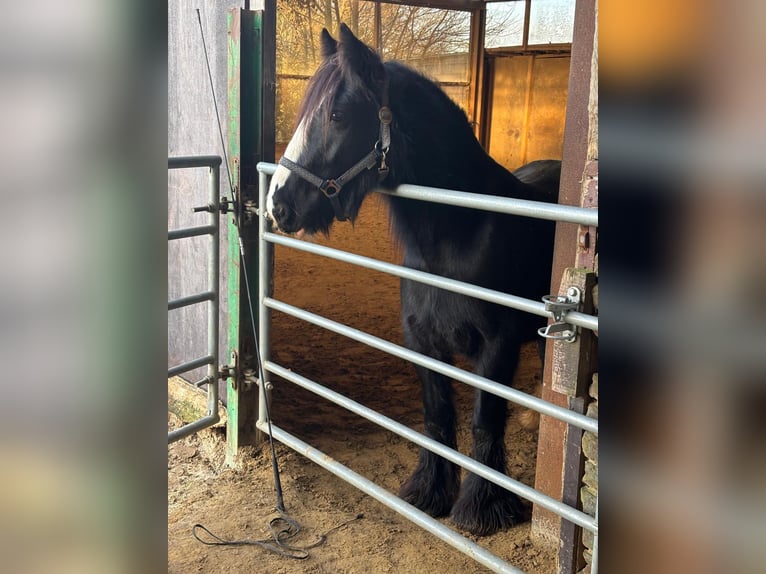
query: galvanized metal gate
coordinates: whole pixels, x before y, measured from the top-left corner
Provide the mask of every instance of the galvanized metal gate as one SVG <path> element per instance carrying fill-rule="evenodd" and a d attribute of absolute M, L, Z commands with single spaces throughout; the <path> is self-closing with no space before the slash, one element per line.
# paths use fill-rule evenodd
<path fill-rule="evenodd" d="M 598 317 L 567 309 L 566 301 L 557 298 L 547 303 L 535 301 L 300 240 L 270 232 L 265 214 L 261 213 L 259 224 L 259 279 L 258 306 L 260 348 L 266 380 L 260 386 L 258 429 L 270 432 L 264 393 L 272 386 L 267 375 L 275 375 L 336 404 L 532 502 L 593 533 L 594 543 L 591 572 L 597 573 L 598 549 L 598 519 L 527 486 L 336 392 L 289 369 L 289 365 L 278 365 L 270 359 L 270 310 L 276 310 L 445 375 L 453 379 L 501 397 L 584 430 L 598 434 L 597 420 L 564 408 L 361 331 L 274 299 L 268 291 L 272 270 L 273 245 L 277 244 L 401 277 L 537 315 L 555 318 L 548 332 L 562 335 L 577 328 L 598 331 Z M 272 419 L 270 427 L 275 439 L 292 448 L 476 560 L 494 572 L 523 573 L 515 567 L 303 441 L 280 428 Z M 400 197 L 595 227 L 599 224 L 597 210 L 402 184 L 395 192 L 382 192 Z M 277 167 L 273 164 L 259 163 L 259 205 L 264 205 L 269 177 Z"/>
<path fill-rule="evenodd" d="M 210 243 L 208 253 L 208 281 L 207 290 L 168 301 L 168 312 L 192 305 L 206 303 L 208 307 L 207 320 L 207 355 L 189 360 L 168 369 L 168 378 L 202 367 L 207 365 L 207 375 L 194 384 L 199 387 L 207 385 L 207 415 L 167 434 L 170 443 L 190 435 L 199 430 L 213 425 L 219 421 L 218 408 L 219 349 L 218 345 L 219 327 L 219 308 L 220 246 L 219 242 L 220 224 L 219 202 L 220 194 L 220 166 L 222 161 L 219 156 L 196 156 L 168 158 L 168 169 L 209 168 L 209 202 L 206 206 L 194 207 L 195 211 L 204 211 L 209 213 L 207 225 L 168 230 L 168 241 L 181 240 L 201 236 L 210 236 Z"/>

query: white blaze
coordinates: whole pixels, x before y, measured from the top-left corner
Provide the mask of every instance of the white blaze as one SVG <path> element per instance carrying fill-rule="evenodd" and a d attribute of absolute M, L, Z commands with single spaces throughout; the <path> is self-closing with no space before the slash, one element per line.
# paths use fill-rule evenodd
<path fill-rule="evenodd" d="M 284 153 L 284 157 L 292 161 L 297 163 L 305 148 L 306 142 L 306 119 L 304 118 L 299 124 Z M 282 165 L 278 165 L 271 179 L 266 205 L 269 218 L 275 221 L 273 214 L 274 204 L 274 195 L 277 189 L 284 185 L 291 172 Z"/>

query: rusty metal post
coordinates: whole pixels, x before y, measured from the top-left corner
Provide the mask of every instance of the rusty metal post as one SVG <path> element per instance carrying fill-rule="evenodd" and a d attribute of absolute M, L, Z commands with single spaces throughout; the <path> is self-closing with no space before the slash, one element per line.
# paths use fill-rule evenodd
<path fill-rule="evenodd" d="M 485 49 L 486 7 L 471 11 L 469 62 L 470 67 L 468 113 L 476 135 L 481 141 L 484 94 L 484 71 Z"/>
<path fill-rule="evenodd" d="M 583 205 L 583 188 L 582 183 L 588 162 L 589 141 L 594 137 L 590 129 L 590 102 L 592 94 L 591 86 L 596 24 L 595 0 L 578 0 L 576 5 L 567 108 L 559 202 L 568 205 Z M 540 425 L 535 488 L 559 500 L 571 499 L 573 475 L 579 475 L 579 450 L 572 447 L 577 437 L 569 435 L 570 426 L 542 415 Z M 536 506 L 533 511 L 532 536 L 540 540 L 546 540 L 565 547 L 560 554 L 557 572 L 564 573 L 574 572 L 579 562 L 577 534 L 555 514 Z M 577 266 L 581 232 L 577 225 L 558 223 L 550 292 L 557 293 L 565 276 L 565 269 Z M 585 382 L 577 379 L 573 385 L 575 397 L 558 391 L 554 387 L 554 344 L 549 342 L 546 351 L 542 398 L 559 406 L 577 409 Z M 570 366 L 576 374 L 590 371 L 583 349 L 574 360 L 578 364 Z M 589 243 L 585 251 L 595 247 L 595 229 L 592 236 L 582 240 Z"/>

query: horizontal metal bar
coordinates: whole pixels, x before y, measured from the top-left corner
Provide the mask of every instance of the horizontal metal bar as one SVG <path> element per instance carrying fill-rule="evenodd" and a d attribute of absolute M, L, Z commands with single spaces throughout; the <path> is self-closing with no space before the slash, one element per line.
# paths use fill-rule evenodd
<path fill-rule="evenodd" d="M 221 157 L 216 155 L 203 155 L 199 156 L 186 156 L 168 157 L 168 169 L 177 169 L 203 167 L 210 167 L 219 166 L 222 162 Z"/>
<path fill-rule="evenodd" d="M 402 184 L 394 190 L 376 189 L 377 192 L 394 197 L 405 198 L 508 214 L 550 220 L 574 223 L 589 226 L 598 226 L 598 209 L 586 208 L 497 196 L 491 196 L 482 194 L 406 184 Z"/>
<path fill-rule="evenodd" d="M 217 230 L 214 225 L 201 226 L 191 227 L 168 231 L 168 240 L 174 240 L 206 235 L 213 235 Z"/>
<path fill-rule="evenodd" d="M 402 184 L 394 190 L 376 189 L 379 193 L 391 196 L 440 203 L 501 213 L 531 217 L 541 219 L 569 222 L 589 226 L 598 226 L 598 210 L 594 208 L 585 208 L 497 196 L 490 196 L 482 194 L 407 184 Z M 261 162 L 257 164 L 258 170 L 270 175 L 274 173 L 276 165 Z"/>
<path fill-rule="evenodd" d="M 296 437 L 272 424 L 271 429 L 273 438 L 294 450 L 386 506 L 400 514 L 456 549 L 464 553 L 494 572 L 513 574 L 524 574 L 524 572 L 514 567 L 480 546 L 374 483 Z M 264 422 L 259 422 L 256 426 L 260 430 L 268 434 L 269 426 Z"/>
<path fill-rule="evenodd" d="M 470 82 L 464 81 L 444 81 L 436 80 L 437 84 L 443 87 L 464 87 L 468 88 L 470 86 Z"/>
<path fill-rule="evenodd" d="M 311 380 L 272 362 L 268 361 L 263 364 L 265 369 L 358 415 L 390 431 L 457 464 L 475 474 L 480 476 L 593 532 L 597 532 L 597 524 L 592 517 L 563 503 L 543 494 L 532 488 L 502 473 L 492 469 L 472 459 L 389 418 Z"/>
<path fill-rule="evenodd" d="M 552 404 L 530 395 L 429 357 L 356 329 L 274 299 L 267 297 L 262 301 L 265 306 L 358 341 L 377 349 L 414 363 L 454 379 L 494 394 L 512 402 L 565 422 L 582 429 L 598 434 L 598 421 L 594 419 Z"/>
<path fill-rule="evenodd" d="M 453 292 L 478 298 L 483 300 L 544 317 L 552 317 L 552 313 L 546 311 L 544 303 L 531 300 L 421 271 L 313 243 L 268 232 L 263 234 L 263 239 L 270 242 L 310 253 L 327 257 L 437 287 Z M 564 314 L 562 320 L 593 330 L 598 330 L 598 318 L 587 314 L 570 312 Z"/>
<path fill-rule="evenodd" d="M 546 311 L 544 303 L 506 294 L 498 291 L 481 287 L 429 273 L 324 246 L 272 233 L 265 233 L 263 238 L 270 242 L 375 270 L 440 288 L 453 292 L 478 298 L 487 301 L 541 316 L 550 317 L 550 313 Z"/>
<path fill-rule="evenodd" d="M 201 379 L 193 383 L 191 385 L 199 388 L 202 386 L 207 385 L 214 382 L 215 381 L 214 377 L 208 376 L 206 376 Z"/>
<path fill-rule="evenodd" d="M 209 415 L 168 433 L 168 444 L 186 437 L 198 431 L 212 426 L 219 422 L 220 418 L 217 411 L 213 415 Z"/>
<path fill-rule="evenodd" d="M 178 365 L 169 369 L 168 370 L 168 377 L 172 377 L 177 375 L 203 366 L 214 364 L 214 358 L 211 354 L 207 356 L 199 358 Z"/>
<path fill-rule="evenodd" d="M 598 331 L 598 317 L 575 311 L 564 312 L 562 316 L 562 320 L 572 325 L 579 326 L 594 331 Z"/>
<path fill-rule="evenodd" d="M 277 164 L 272 163 L 268 162 L 258 162 L 256 166 L 257 170 L 258 171 L 265 174 L 270 176 L 273 175 L 277 168 Z"/>
<path fill-rule="evenodd" d="M 276 76 L 277 81 L 281 79 L 290 80 L 308 80 L 313 76 L 305 74 L 293 74 L 278 73 Z"/>
<path fill-rule="evenodd" d="M 172 310 L 188 306 L 207 301 L 212 301 L 216 297 L 216 293 L 212 291 L 208 291 L 184 297 L 183 297 L 168 301 L 168 310 Z"/>

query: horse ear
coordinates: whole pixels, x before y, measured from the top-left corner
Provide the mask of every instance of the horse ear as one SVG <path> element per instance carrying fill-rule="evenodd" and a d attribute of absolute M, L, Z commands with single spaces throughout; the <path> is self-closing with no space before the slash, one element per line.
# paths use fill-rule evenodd
<path fill-rule="evenodd" d="M 358 77 L 369 87 L 377 92 L 385 81 L 385 72 L 382 61 L 376 52 L 359 40 L 345 24 L 341 24 L 339 40 L 337 47 L 340 58 L 340 63 L 345 75 L 350 79 Z"/>
<path fill-rule="evenodd" d="M 336 53 L 338 44 L 334 38 L 329 33 L 326 28 L 323 28 L 320 35 L 320 39 L 321 49 L 320 53 L 323 60 L 328 58 Z"/>

